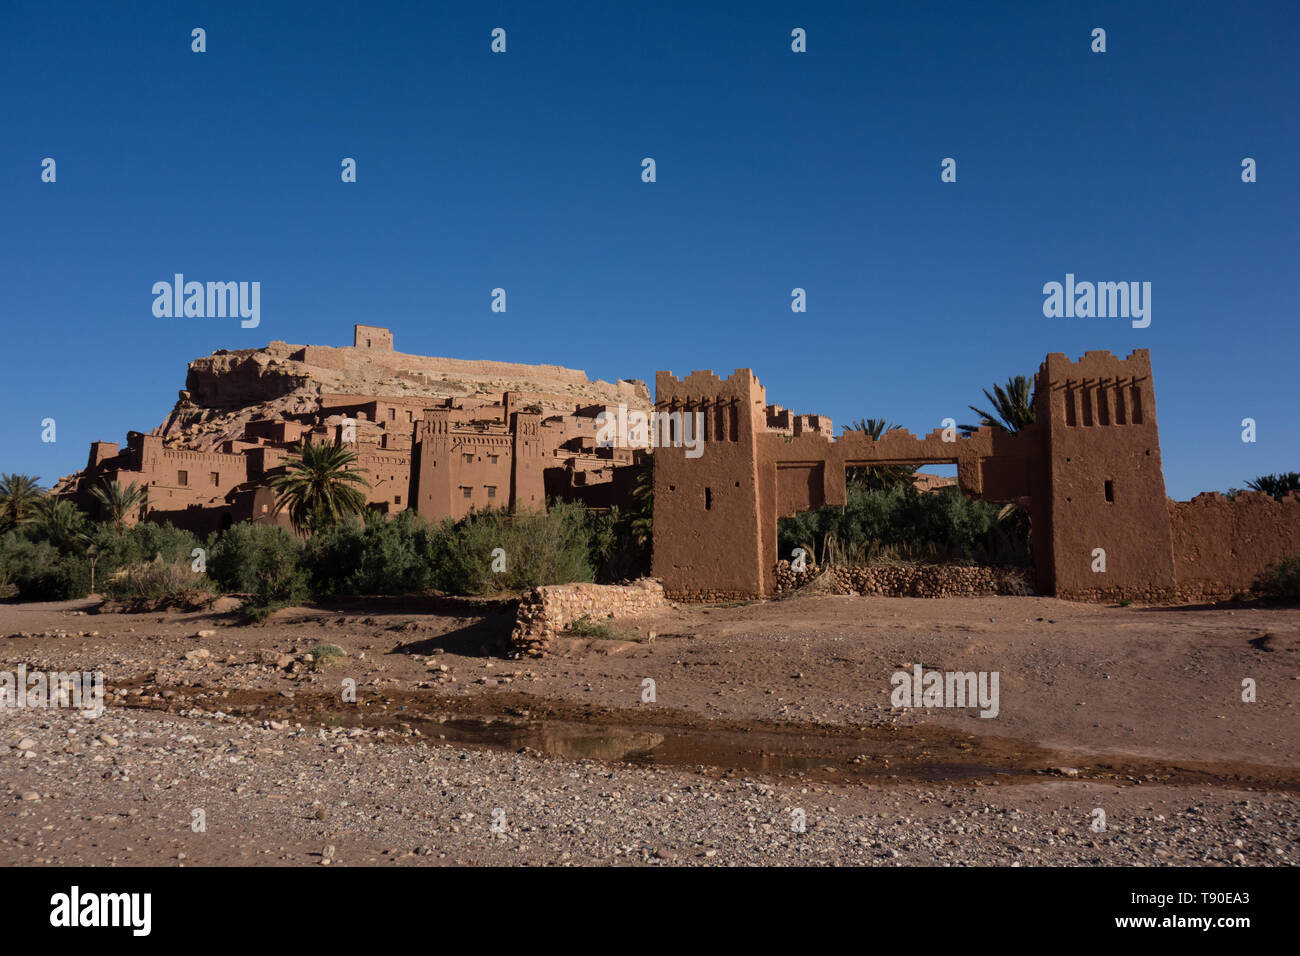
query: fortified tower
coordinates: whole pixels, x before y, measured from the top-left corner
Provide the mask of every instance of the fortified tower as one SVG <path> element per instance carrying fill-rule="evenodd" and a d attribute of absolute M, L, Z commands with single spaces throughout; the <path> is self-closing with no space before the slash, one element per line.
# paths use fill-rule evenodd
<path fill-rule="evenodd" d="M 394 351 L 394 342 L 392 332 L 387 328 L 356 324 L 354 328 L 354 347 L 390 351 Z"/>
<path fill-rule="evenodd" d="M 1046 527 L 1035 528 L 1033 548 L 1051 547 L 1047 560 L 1038 560 L 1040 591 L 1070 598 L 1101 599 L 1124 597 L 1155 600 L 1172 596 L 1175 582 L 1171 527 L 1162 469 L 1149 350 L 1139 349 L 1123 360 L 1105 351 L 1091 351 L 1075 362 L 1060 353 L 1049 354 L 1037 373 L 1036 417 L 1046 425 L 1049 477 Z M 1041 580 L 1045 569 L 1050 569 L 1053 580 Z"/>
<path fill-rule="evenodd" d="M 660 371 L 656 376 L 655 410 L 661 424 L 655 437 L 657 444 L 653 454 L 655 497 L 653 571 L 670 595 L 700 600 L 758 596 L 771 590 L 774 582 L 775 526 L 760 519 L 775 507 L 771 491 L 760 482 L 757 455 L 757 436 L 766 427 L 765 390 L 750 369 L 741 369 L 723 380 L 709 371 L 696 371 L 681 381 L 668 372 Z M 691 419 L 689 437 L 702 440 L 699 457 L 689 457 L 682 435 L 662 426 L 665 421 L 683 426 L 688 415 Z M 702 434 L 695 434 L 695 412 L 702 414 Z"/>
<path fill-rule="evenodd" d="M 533 412 L 509 411 L 506 416 L 513 437 L 511 509 L 516 513 L 545 511 L 544 461 L 540 431 L 541 425 L 541 415 Z M 511 407 L 509 393 L 507 393 L 507 407 Z"/>

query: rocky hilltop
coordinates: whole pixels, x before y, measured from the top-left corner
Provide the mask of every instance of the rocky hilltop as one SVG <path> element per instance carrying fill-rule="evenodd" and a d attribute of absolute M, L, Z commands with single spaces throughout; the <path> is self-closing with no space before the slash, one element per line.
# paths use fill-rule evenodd
<path fill-rule="evenodd" d="M 295 345 L 273 341 L 265 349 L 219 350 L 189 363 L 185 387 L 167 421 L 154 431 L 170 446 L 206 451 L 217 449 L 224 441 L 241 437 L 246 422 L 260 419 L 305 417 L 319 411 L 324 395 L 351 395 L 409 399 L 417 398 L 498 401 L 504 391 L 518 391 L 524 401 L 541 406 L 544 413 L 571 413 L 575 404 L 621 403 L 648 411 L 653 405 L 646 385 L 638 380 L 592 381 L 582 371 L 555 366 L 417 356 L 384 349 Z"/>

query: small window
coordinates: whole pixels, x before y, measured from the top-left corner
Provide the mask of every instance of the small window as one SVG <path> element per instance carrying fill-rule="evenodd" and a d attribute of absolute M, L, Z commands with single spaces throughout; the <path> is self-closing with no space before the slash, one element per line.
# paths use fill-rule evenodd
<path fill-rule="evenodd" d="M 400 495 L 396 495 L 395 497 L 394 495 L 394 504 L 400 505 L 401 503 L 401 497 Z"/>
<path fill-rule="evenodd" d="M 188 486 L 188 472 L 181 469 L 178 473 L 177 483 L 181 486 Z"/>
<path fill-rule="evenodd" d="M 220 486 L 220 476 L 218 472 L 211 472 L 210 477 L 211 483 L 215 486 Z"/>
<path fill-rule="evenodd" d="M 487 497 L 491 499 L 495 498 L 497 489 L 496 486 L 486 486 Z"/>
<path fill-rule="evenodd" d="M 474 459 L 473 454 L 463 454 L 463 461 L 466 463 L 472 463 Z"/>
<path fill-rule="evenodd" d="M 1110 503 L 1114 503 L 1114 484 L 1112 480 L 1106 480 L 1104 484 L 1105 500 Z"/>
<path fill-rule="evenodd" d="M 499 460 L 499 455 L 489 455 L 489 462 L 492 464 L 498 464 Z"/>
<path fill-rule="evenodd" d="M 470 498 L 472 493 L 471 487 L 466 486 L 462 486 L 461 490 L 464 498 Z"/>
<path fill-rule="evenodd" d="M 705 506 L 706 510 L 711 510 L 712 498 L 711 488 L 705 487 Z"/>
<path fill-rule="evenodd" d="M 391 406 L 388 410 L 388 416 L 390 421 L 395 420 L 396 414 L 396 409 Z"/>

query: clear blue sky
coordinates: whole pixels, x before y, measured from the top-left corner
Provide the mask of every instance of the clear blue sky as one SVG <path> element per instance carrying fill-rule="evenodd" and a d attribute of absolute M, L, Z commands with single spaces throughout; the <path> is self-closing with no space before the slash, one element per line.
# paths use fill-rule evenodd
<path fill-rule="evenodd" d="M 54 479 L 84 465 L 88 443 L 163 422 L 193 356 L 270 342 L 349 344 L 353 322 L 391 326 L 402 352 L 566 365 L 607 380 L 752 366 L 776 403 L 836 420 L 883 415 L 921 433 L 965 411 L 993 381 L 1036 370 L 1045 353 L 1151 348 L 1168 491 L 1180 498 L 1300 465 L 1300 427 L 1296 414 L 1300 7 L 1297 3 L 906 3 L 15 3 L 0 9 L 0 310 L 4 324 L 0 469 Z M 1152 282 L 1152 326 L 1139 331 L 1122 319 L 1045 319 L 1042 286 L 1070 272 L 1082 279 Z M 151 286 L 179 271 L 189 279 L 261 281 L 261 327 L 245 330 L 236 319 L 154 318 Z M 340 182 L 342 157 L 358 160 L 358 183 Z M 808 313 L 790 313 L 792 288 L 807 289 Z M 507 289 L 508 313 L 489 311 L 492 288 Z M 1240 420 L 1258 420 L 1258 443 L 1242 444 Z M 492 28 L 507 29 L 507 53 L 489 52 Z M 808 53 L 790 52 L 792 28 L 807 29 Z M 958 182 L 940 183 L 942 158 L 957 159 Z M 658 182 L 641 183 L 641 158 L 656 158 Z M 1256 158 L 1259 182 L 1242 184 L 1240 162 Z M 1107 29 L 1107 53 L 1090 52 L 1092 28 Z M 40 182 L 42 158 L 57 159 L 57 183 Z M 194 26 L 207 29 L 207 53 L 190 52 Z M 44 417 L 57 419 L 57 443 L 40 442 Z"/>

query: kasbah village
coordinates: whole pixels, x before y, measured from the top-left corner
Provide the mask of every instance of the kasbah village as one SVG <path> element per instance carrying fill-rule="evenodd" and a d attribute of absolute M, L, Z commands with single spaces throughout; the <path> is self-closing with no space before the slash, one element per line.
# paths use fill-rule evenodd
<path fill-rule="evenodd" d="M 2 864 L 329 865 L 1294 865 L 1300 861 L 1300 609 L 1300 501 L 1295 475 L 1262 476 L 1245 489 L 1174 501 L 1164 491 L 1152 354 L 1047 354 L 1035 374 L 996 389 L 975 425 L 939 427 L 923 437 L 869 418 L 835 432 L 829 418 L 772 405 L 755 371 L 658 373 L 654 384 L 596 381 L 565 367 L 413 356 L 397 351 L 390 329 L 356 325 L 350 346 L 271 344 L 194 359 L 174 408 L 159 427 L 92 443 L 84 469 L 44 489 L 22 475 L 3 475 L 0 550 L 0 757 L 4 762 Z"/>

